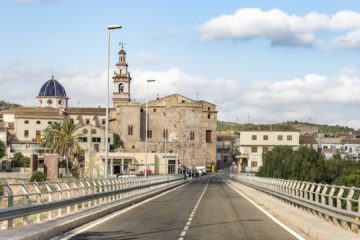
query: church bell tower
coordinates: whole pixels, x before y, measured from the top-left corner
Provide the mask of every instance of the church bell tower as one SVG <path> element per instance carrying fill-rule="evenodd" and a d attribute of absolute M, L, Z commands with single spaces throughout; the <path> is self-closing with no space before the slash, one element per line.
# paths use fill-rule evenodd
<path fill-rule="evenodd" d="M 130 102 L 130 84 L 131 80 L 130 73 L 128 70 L 128 65 L 126 61 L 126 53 L 123 47 L 124 43 L 121 43 L 121 49 L 118 53 L 119 57 L 118 63 L 116 65 L 116 70 L 114 71 L 113 82 L 114 86 L 113 99 L 113 104 L 115 108 L 118 104 Z"/>

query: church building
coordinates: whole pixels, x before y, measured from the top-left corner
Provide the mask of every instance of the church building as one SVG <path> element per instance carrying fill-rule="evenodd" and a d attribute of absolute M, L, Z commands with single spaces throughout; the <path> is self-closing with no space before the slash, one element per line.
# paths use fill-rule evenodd
<path fill-rule="evenodd" d="M 108 167 L 110 172 L 114 174 L 125 170 L 124 164 L 144 165 L 143 157 L 135 158 L 146 151 L 155 159 L 171 159 L 166 164 L 192 167 L 199 166 L 203 167 L 216 162 L 216 137 L 217 115 L 216 105 L 206 101 L 190 99 L 179 94 L 173 94 L 157 98 L 148 102 L 148 107 L 146 112 L 146 103 L 136 103 L 131 98 L 131 77 L 126 59 L 126 53 L 122 46 L 118 54 L 118 61 L 112 78 L 113 82 L 113 92 L 112 96 L 113 108 L 109 108 L 109 133 L 110 143 L 113 143 L 113 134 L 119 134 L 124 146 L 119 151 L 111 153 L 112 157 Z M 50 80 L 46 81 L 40 89 L 39 93 L 36 97 L 36 107 L 21 107 L 0 112 L 0 137 L 5 138 L 9 157 L 16 152 L 21 152 L 26 156 L 38 152 L 40 139 L 43 132 L 52 122 L 69 119 L 78 125 L 79 143 L 87 155 L 83 168 L 87 171 L 101 175 L 104 171 L 105 130 L 106 120 L 106 108 L 91 108 L 69 107 L 69 98 L 66 94 L 65 88 L 52 76 Z M 89 165 L 97 166 L 97 170 L 89 169 Z M 147 149 L 145 150 L 146 135 L 147 137 Z M 170 172 L 174 172 L 174 167 Z"/>

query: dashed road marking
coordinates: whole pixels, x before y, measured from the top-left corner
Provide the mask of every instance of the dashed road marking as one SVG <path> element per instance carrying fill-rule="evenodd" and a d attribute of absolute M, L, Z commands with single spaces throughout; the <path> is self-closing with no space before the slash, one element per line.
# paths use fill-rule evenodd
<path fill-rule="evenodd" d="M 204 195 L 209 183 L 209 181 L 208 181 L 205 187 L 196 204 L 194 207 L 193 211 L 191 213 L 185 226 L 183 231 L 181 233 L 179 238 L 177 239 L 180 240 L 184 240 L 184 238 L 189 228 L 189 227 L 191 224 L 192 219 Z"/>

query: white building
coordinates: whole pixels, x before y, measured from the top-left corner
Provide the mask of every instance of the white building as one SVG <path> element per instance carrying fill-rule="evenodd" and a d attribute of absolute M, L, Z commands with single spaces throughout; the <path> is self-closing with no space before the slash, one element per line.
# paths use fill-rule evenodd
<path fill-rule="evenodd" d="M 287 145 L 297 149 L 299 145 L 299 138 L 300 134 L 299 131 L 289 126 L 273 125 L 257 125 L 249 128 L 245 130 L 241 130 L 239 135 L 238 156 L 235 157 L 239 159 L 238 164 L 238 168 L 239 170 L 248 172 L 253 171 L 257 171 L 259 167 L 263 165 L 263 154 L 269 151 L 275 146 L 283 145 Z"/>

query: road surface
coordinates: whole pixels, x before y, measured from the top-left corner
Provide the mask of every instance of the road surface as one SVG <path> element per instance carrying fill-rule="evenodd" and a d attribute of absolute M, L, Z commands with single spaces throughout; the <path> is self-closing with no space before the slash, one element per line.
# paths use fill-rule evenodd
<path fill-rule="evenodd" d="M 225 239 L 255 239 L 268 240 L 297 239 L 278 225 L 225 183 L 223 176 L 214 174 L 201 177 L 184 186 L 162 196 L 152 200 L 133 209 L 110 219 L 109 220 L 70 238 L 72 240 L 113 240 L 118 239 L 122 240 L 145 239 L 168 240 L 183 240 L 188 239 L 205 240 L 214 239 L 218 240 Z"/>

